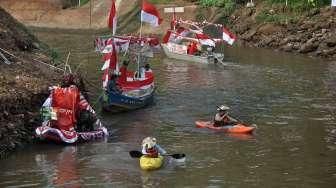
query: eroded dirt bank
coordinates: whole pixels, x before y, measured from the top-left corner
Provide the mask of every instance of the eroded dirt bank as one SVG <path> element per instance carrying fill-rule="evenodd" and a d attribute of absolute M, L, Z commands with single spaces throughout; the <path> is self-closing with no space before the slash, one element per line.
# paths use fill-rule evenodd
<path fill-rule="evenodd" d="M 0 57 L 0 144 L 0 157 L 4 156 L 10 151 L 32 140 L 34 129 L 38 125 L 39 113 L 39 108 L 45 98 L 48 94 L 48 86 L 53 83 L 57 83 L 57 74 L 46 65 L 37 62 L 36 59 L 46 62 L 50 61 L 48 57 L 44 54 L 42 45 L 24 26 L 14 19 L 0 7 L 0 51 L 11 64 L 6 64 L 3 58 Z"/>

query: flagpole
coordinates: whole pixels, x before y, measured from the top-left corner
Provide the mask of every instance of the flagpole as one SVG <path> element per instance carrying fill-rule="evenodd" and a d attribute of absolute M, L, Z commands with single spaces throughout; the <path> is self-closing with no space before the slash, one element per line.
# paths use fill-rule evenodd
<path fill-rule="evenodd" d="M 139 16 L 141 17 L 140 20 L 140 30 L 139 34 L 140 42 L 140 46 L 139 50 L 140 48 L 138 55 L 137 66 L 137 70 L 138 74 L 137 77 L 140 78 L 140 62 L 141 56 L 142 40 L 141 41 L 142 33 L 142 25 L 143 27 L 142 20 L 142 14 Z"/>

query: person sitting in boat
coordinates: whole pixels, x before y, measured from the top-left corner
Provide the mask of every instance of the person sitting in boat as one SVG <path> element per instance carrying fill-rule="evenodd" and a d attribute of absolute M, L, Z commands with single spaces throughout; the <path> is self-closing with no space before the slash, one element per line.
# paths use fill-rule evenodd
<path fill-rule="evenodd" d="M 64 77 L 61 87 L 55 86 L 51 87 L 51 93 L 47 99 L 44 103 L 41 110 L 42 114 L 43 122 L 42 124 L 55 128 L 68 131 L 92 131 L 94 128 L 94 124 L 100 127 L 101 123 L 99 119 L 96 118 L 95 113 L 93 109 L 89 104 L 78 88 L 73 74 L 69 74 Z"/>
<path fill-rule="evenodd" d="M 157 144 L 156 139 L 157 138 L 151 137 L 146 137 L 142 142 L 142 152 L 143 154 L 153 158 L 155 158 L 159 156 L 159 154 L 162 155 L 166 154 L 167 152 L 161 147 Z"/>
<path fill-rule="evenodd" d="M 118 76 L 114 71 L 111 75 L 111 78 L 108 83 L 108 90 L 107 88 L 108 93 L 117 94 L 121 94 L 122 92 L 122 91 L 117 82 Z"/>
<path fill-rule="evenodd" d="M 187 54 L 192 55 L 197 55 L 195 54 L 199 51 L 198 50 L 197 42 L 192 41 L 192 42 L 189 43 L 187 49 Z"/>
<path fill-rule="evenodd" d="M 214 126 L 217 127 L 224 126 L 233 125 L 239 122 L 237 120 L 233 118 L 228 115 L 228 111 L 230 108 L 226 106 L 222 105 L 221 106 L 217 108 L 217 112 L 214 118 Z"/>
<path fill-rule="evenodd" d="M 123 64 L 120 68 L 120 76 L 118 80 L 118 81 L 122 83 L 126 83 L 127 81 L 127 68 L 129 63 L 130 62 L 125 60 L 124 59 Z"/>
<path fill-rule="evenodd" d="M 151 70 L 150 65 L 148 62 L 145 66 L 145 71 L 148 72 L 152 72 L 152 68 Z"/>

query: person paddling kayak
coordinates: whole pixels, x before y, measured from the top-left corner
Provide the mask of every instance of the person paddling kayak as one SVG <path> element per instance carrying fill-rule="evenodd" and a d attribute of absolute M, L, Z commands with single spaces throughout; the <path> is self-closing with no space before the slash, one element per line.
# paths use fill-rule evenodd
<path fill-rule="evenodd" d="M 156 158 L 160 155 L 158 154 L 163 155 L 167 153 L 167 152 L 156 143 L 156 138 L 152 137 L 146 137 L 142 142 L 142 154 L 154 158 Z"/>
<path fill-rule="evenodd" d="M 215 127 L 226 126 L 233 125 L 237 123 L 239 121 L 233 118 L 228 115 L 228 111 L 230 108 L 226 106 L 222 105 L 221 106 L 217 108 L 217 112 L 214 118 L 214 125 Z"/>

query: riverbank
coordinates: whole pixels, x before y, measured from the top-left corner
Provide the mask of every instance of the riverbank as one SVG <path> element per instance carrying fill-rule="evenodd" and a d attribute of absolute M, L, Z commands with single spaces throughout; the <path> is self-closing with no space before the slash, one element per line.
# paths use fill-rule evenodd
<path fill-rule="evenodd" d="M 164 21 L 159 27 L 155 28 L 149 27 L 145 24 L 141 33 L 148 34 L 163 35 L 170 25 L 170 19 L 171 15 L 163 12 L 164 7 L 179 6 L 185 6 L 185 12 L 176 15 L 185 19 L 203 21 L 203 19 L 217 23 L 225 23 L 230 30 L 237 35 L 237 44 L 251 47 L 266 48 L 293 53 L 305 54 L 309 56 L 322 58 L 330 60 L 336 60 L 336 17 L 336 10 L 331 8 L 330 6 L 312 9 L 309 11 L 299 13 L 288 10 L 282 4 L 268 4 L 264 2 L 257 1 L 254 7 L 248 7 L 244 4 L 237 4 L 235 10 L 230 14 L 222 8 L 206 8 L 196 4 L 180 0 L 165 4 L 156 4 Z M 111 1 L 105 0 L 91 3 L 91 12 L 90 9 L 90 2 L 79 8 L 62 9 L 62 6 L 56 3 L 50 3 L 40 0 L 21 2 L 6 0 L 2 0 L 0 4 L 3 7 L 18 20 L 29 26 L 40 27 L 71 29 L 102 29 L 106 28 L 106 22 Z M 123 7 L 118 9 L 118 28 L 117 33 L 137 33 L 139 28 L 138 16 L 140 9 L 137 4 L 130 0 L 117 0 L 117 7 Z"/>
<path fill-rule="evenodd" d="M 298 15 L 295 13 L 287 11 L 284 6 L 276 5 L 258 4 L 254 7 L 250 7 L 250 8 L 243 6 L 239 8 L 228 18 L 229 28 L 238 36 L 239 42 L 242 45 L 261 48 L 268 48 L 292 53 L 305 54 L 309 56 L 323 58 L 331 60 L 336 60 L 336 9 L 332 9 L 331 7 L 316 8 Z M 217 18 L 213 21 L 218 21 L 221 19 Z"/>
<path fill-rule="evenodd" d="M 4 60 L 0 57 L 0 104 L 0 158 L 4 157 L 10 151 L 31 141 L 33 137 L 34 128 L 39 125 L 39 108 L 44 100 L 48 95 L 48 87 L 52 83 L 57 83 L 57 73 L 49 68 L 49 64 L 44 64 L 40 61 L 46 62 L 50 61 L 43 51 L 43 44 L 38 41 L 25 27 L 0 8 L 0 51 L 6 58 L 9 64 L 6 64 Z"/>

